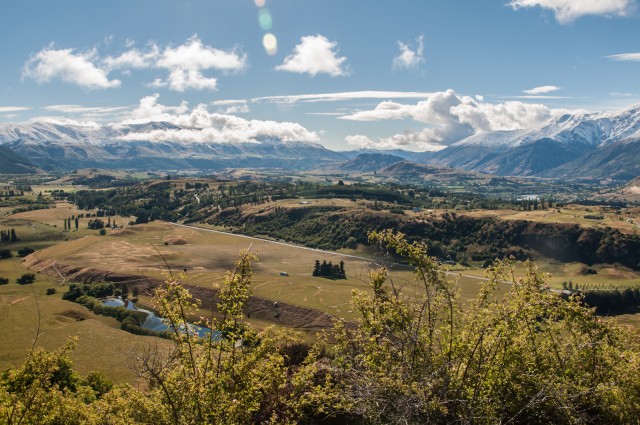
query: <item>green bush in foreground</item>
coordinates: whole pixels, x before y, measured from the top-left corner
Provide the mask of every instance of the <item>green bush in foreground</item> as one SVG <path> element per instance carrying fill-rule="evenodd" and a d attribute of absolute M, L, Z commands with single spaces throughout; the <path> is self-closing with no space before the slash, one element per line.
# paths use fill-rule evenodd
<path fill-rule="evenodd" d="M 201 339 L 189 330 L 188 320 L 201 306 L 183 285 L 184 275 L 170 276 L 154 297 L 157 309 L 173 327 L 174 352 L 162 353 L 151 349 L 137 354 L 136 369 L 148 382 L 148 391 L 110 385 L 97 378 L 80 379 L 73 374 L 67 356 L 68 347 L 49 353 L 39 349 L 31 350 L 23 366 L 6 371 L 0 379 L 0 423 L 82 424 L 335 423 L 523 424 L 636 423 L 640 413 L 640 346 L 638 335 L 599 318 L 574 298 L 564 300 L 546 287 L 546 279 L 531 263 L 524 278 L 516 278 L 509 263 L 497 262 L 475 300 L 461 304 L 456 283 L 448 281 L 433 258 L 427 256 L 424 244 L 408 244 L 402 235 L 386 231 L 369 235 L 371 241 L 405 258 L 415 269 L 415 287 L 399 290 L 384 268 L 371 273 L 370 292 L 355 292 L 353 304 L 361 317 L 354 323 L 338 321 L 332 333 L 331 356 L 323 356 L 321 343 L 307 351 L 292 332 L 269 329 L 261 332 L 241 323 L 250 288 L 252 255 L 244 252 L 219 289 L 217 308 L 221 318 L 203 319 L 201 324 L 224 332 Z M 513 282 L 507 290 L 498 291 L 499 282 Z"/>

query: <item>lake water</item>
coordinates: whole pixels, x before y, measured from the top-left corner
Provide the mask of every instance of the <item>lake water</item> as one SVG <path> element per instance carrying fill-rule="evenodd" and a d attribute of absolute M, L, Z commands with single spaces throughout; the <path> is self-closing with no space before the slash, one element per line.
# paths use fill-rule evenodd
<path fill-rule="evenodd" d="M 153 312 L 145 309 L 137 308 L 132 301 L 127 301 L 126 306 L 127 309 L 145 313 L 147 316 L 141 326 L 142 328 L 160 332 L 172 330 L 170 325 L 161 318 L 156 316 Z M 211 329 L 193 324 L 189 324 L 189 330 L 196 333 L 201 337 L 207 337 L 211 330 Z M 120 298 L 107 298 L 102 301 L 104 305 L 112 307 L 121 307 L 125 306 L 125 302 Z M 214 339 L 219 339 L 220 331 L 214 331 Z"/>

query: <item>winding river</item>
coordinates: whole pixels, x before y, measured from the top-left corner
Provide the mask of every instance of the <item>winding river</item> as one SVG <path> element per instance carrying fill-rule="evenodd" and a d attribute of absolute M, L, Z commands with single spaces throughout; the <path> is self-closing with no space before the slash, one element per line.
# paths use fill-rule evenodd
<path fill-rule="evenodd" d="M 171 326 L 163 319 L 157 316 L 151 311 L 145 309 L 137 308 L 133 302 L 129 300 L 126 303 L 126 309 L 133 310 L 145 313 L 147 316 L 141 326 L 142 328 L 160 332 L 171 330 Z M 210 328 L 200 326 L 192 324 L 189 324 L 189 330 L 198 334 L 198 336 L 203 337 L 208 336 L 209 333 L 212 332 Z M 111 307 L 125 307 L 125 302 L 120 298 L 109 297 L 103 300 L 103 305 Z M 219 339 L 220 331 L 214 331 L 214 339 Z"/>

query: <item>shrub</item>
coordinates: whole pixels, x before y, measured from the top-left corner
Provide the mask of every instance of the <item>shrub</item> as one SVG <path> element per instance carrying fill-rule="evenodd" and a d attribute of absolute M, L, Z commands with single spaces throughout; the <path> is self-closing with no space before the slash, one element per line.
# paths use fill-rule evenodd
<path fill-rule="evenodd" d="M 106 230 L 103 228 L 102 227 L 99 231 L 99 235 L 103 236 L 106 235 Z"/>
<path fill-rule="evenodd" d="M 8 278 L 0 277 L 0 285 L 5 285 L 9 283 L 9 279 Z"/>
<path fill-rule="evenodd" d="M 8 249 L 1 249 L 0 252 L 0 259 L 7 259 L 12 257 L 12 254 L 10 250 Z"/>
<path fill-rule="evenodd" d="M 18 253 L 18 257 L 25 257 L 30 254 L 36 251 L 35 250 L 35 249 L 31 247 L 24 247 L 19 249 L 18 248 L 17 255 Z"/>
<path fill-rule="evenodd" d="M 57 293 L 57 290 L 55 288 L 51 287 L 46 290 L 46 295 L 52 295 Z"/>
<path fill-rule="evenodd" d="M 26 273 L 16 280 L 16 283 L 22 285 L 35 283 L 36 278 L 35 274 L 30 273 Z"/>

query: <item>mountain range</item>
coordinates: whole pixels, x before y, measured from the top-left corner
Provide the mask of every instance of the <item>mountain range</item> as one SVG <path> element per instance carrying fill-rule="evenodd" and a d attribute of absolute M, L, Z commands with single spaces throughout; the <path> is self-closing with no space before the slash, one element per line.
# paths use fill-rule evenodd
<path fill-rule="evenodd" d="M 93 167 L 116 169 L 198 169 L 211 170 L 227 168 L 281 168 L 293 170 L 315 169 L 346 173 L 378 172 L 400 161 L 406 161 L 446 168 L 452 167 L 477 172 L 507 176 L 529 176 L 568 179 L 597 179 L 630 180 L 640 175 L 640 104 L 619 111 L 596 113 L 577 113 L 558 116 L 537 127 L 511 131 L 480 132 L 457 142 L 438 152 L 426 152 L 359 150 L 338 152 L 327 149 L 318 143 L 287 141 L 266 137 L 251 141 L 222 143 L 145 140 L 138 135 L 163 130 L 176 130 L 188 128 L 165 122 L 87 127 L 41 122 L 18 124 L 0 123 L 0 147 L 3 159 L 15 154 L 20 160 L 7 160 L 13 164 L 24 164 L 27 168 L 35 166 L 48 171 Z M 124 140 L 134 132 L 139 140 Z M 8 172 L 8 166 L 0 164 L 0 171 Z"/>

